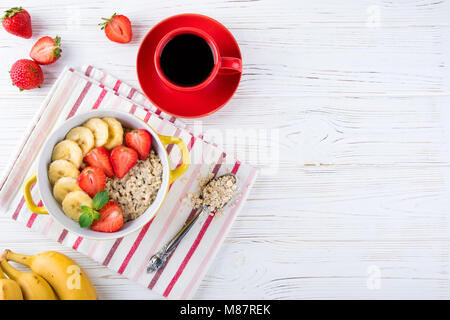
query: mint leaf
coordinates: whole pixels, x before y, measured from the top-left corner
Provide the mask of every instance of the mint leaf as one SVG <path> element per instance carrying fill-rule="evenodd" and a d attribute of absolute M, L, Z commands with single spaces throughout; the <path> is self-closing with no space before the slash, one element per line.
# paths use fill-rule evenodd
<path fill-rule="evenodd" d="M 85 212 L 79 218 L 79 224 L 82 228 L 86 228 L 90 227 L 93 222 L 93 219 L 89 213 Z"/>
<path fill-rule="evenodd" d="M 89 212 L 93 209 L 87 206 L 83 205 L 82 207 L 81 205 L 81 211 L 82 209 L 83 213 L 85 212 Z"/>
<path fill-rule="evenodd" d="M 105 190 L 98 192 L 93 199 L 93 206 L 95 210 L 99 210 L 108 202 L 109 198 L 108 192 Z"/>
<path fill-rule="evenodd" d="M 87 206 L 81 206 L 82 213 L 85 214 L 89 215 L 92 218 L 93 217 L 95 212 L 96 212 L 95 210 Z"/>
<path fill-rule="evenodd" d="M 81 206 L 82 213 L 79 219 L 79 225 L 83 228 L 88 228 L 92 225 L 93 221 L 101 218 L 101 214 L 97 211 L 87 206 Z"/>
<path fill-rule="evenodd" d="M 93 213 L 91 217 L 95 220 L 99 219 L 101 218 L 101 214 L 97 211 L 93 210 Z"/>

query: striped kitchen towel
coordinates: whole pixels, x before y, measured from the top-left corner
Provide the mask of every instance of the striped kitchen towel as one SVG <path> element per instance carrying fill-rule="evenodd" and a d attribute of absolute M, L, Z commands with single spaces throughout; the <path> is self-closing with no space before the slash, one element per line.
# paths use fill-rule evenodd
<path fill-rule="evenodd" d="M 143 94 L 115 78 L 91 66 L 86 66 L 80 72 L 68 67 L 61 74 L 45 99 L 17 151 L 0 181 L 0 207 L 2 212 L 22 224 L 86 255 L 100 263 L 138 283 L 168 298 L 179 299 L 190 298 L 195 291 L 213 259 L 238 213 L 242 207 L 256 178 L 257 170 L 230 157 L 216 144 L 205 141 L 201 135 L 195 135 L 183 121 L 163 113 L 152 105 Z M 25 204 L 22 192 L 22 186 L 25 179 L 35 172 L 35 163 L 43 143 L 51 131 L 67 119 L 77 114 L 93 109 L 110 108 L 129 112 L 143 119 L 159 133 L 165 135 L 177 136 L 183 139 L 188 147 L 192 160 L 188 171 L 172 184 L 164 202 L 157 215 L 141 229 L 123 238 L 101 241 L 85 239 L 70 232 L 61 226 L 48 215 L 39 215 L 30 211 Z M 190 207 L 186 195 L 199 191 L 199 181 L 211 173 L 219 175 L 230 171 L 237 175 L 239 195 L 219 216 L 206 215 L 202 216 L 172 254 L 164 268 L 153 274 L 146 274 L 146 266 L 150 257 L 174 236 L 181 227 L 195 215 L 196 211 Z M 170 145 L 168 151 L 173 166 L 180 162 L 180 151 Z M 32 189 L 33 199 L 41 205 L 38 187 Z"/>

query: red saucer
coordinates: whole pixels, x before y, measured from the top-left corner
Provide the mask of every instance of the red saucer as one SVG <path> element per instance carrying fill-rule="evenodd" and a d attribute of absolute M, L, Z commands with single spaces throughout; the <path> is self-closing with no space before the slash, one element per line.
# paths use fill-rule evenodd
<path fill-rule="evenodd" d="M 137 73 L 139 82 L 143 91 L 153 104 L 163 111 L 174 116 L 179 117 L 191 118 L 202 117 L 213 113 L 223 107 L 229 100 L 237 89 L 241 77 L 241 73 L 231 74 L 219 74 L 212 82 L 202 89 L 192 92 L 183 92 L 172 89 L 165 85 L 159 77 L 154 64 L 154 54 L 158 43 L 168 32 L 181 27 L 195 27 L 203 30 L 210 34 L 214 39 L 219 49 L 222 56 L 241 58 L 241 54 L 237 42 L 229 31 L 221 24 L 215 20 L 206 16 L 197 14 L 180 14 L 166 19 L 154 26 L 148 33 L 141 44 L 137 57 Z"/>

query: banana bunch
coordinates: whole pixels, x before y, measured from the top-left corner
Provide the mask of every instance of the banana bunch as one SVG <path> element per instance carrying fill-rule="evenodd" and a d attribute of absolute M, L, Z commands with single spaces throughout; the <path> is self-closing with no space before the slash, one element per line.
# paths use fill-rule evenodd
<path fill-rule="evenodd" d="M 48 174 L 49 179 L 53 187 L 53 194 L 56 200 L 61 203 L 64 213 L 68 216 L 77 221 L 81 213 L 80 206 L 87 206 L 92 208 L 92 201 L 88 195 L 78 187 L 77 181 L 83 161 L 83 157 L 93 148 L 102 146 L 109 150 L 123 144 L 123 128 L 120 122 L 114 118 L 91 118 L 81 126 L 71 129 L 67 134 L 64 140 L 55 145 L 52 154 L 52 161 L 49 167 Z"/>
<path fill-rule="evenodd" d="M 0 265 L 4 272 L 8 275 L 9 279 L 0 279 L 0 284 L 4 281 L 7 285 L 0 286 L 0 299 L 22 299 L 22 296 L 26 300 L 53 300 L 57 299 L 66 300 L 98 300 L 97 294 L 90 280 L 78 264 L 68 257 L 60 253 L 53 251 L 48 251 L 32 256 L 18 254 L 6 249 L 0 260 Z M 24 265 L 30 268 L 33 272 L 29 273 L 21 272 L 13 268 L 7 261 L 13 261 Z"/>
<path fill-rule="evenodd" d="M 4 258 L 0 263 L 1 267 L 8 277 L 12 280 L 16 282 L 19 286 L 25 300 L 57 300 L 56 296 L 53 290 L 46 280 L 45 280 L 40 276 L 34 273 L 29 273 L 21 272 L 12 267 Z"/>

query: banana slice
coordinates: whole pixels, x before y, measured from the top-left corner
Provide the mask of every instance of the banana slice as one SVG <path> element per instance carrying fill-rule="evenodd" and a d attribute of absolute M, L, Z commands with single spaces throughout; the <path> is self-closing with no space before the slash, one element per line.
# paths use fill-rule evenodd
<path fill-rule="evenodd" d="M 56 200 L 60 203 L 62 203 L 67 194 L 74 191 L 81 191 L 81 189 L 78 185 L 76 179 L 69 177 L 64 177 L 62 178 L 58 179 L 53 188 L 53 194 Z"/>
<path fill-rule="evenodd" d="M 77 222 L 78 222 L 79 218 L 82 213 L 81 206 L 87 206 L 91 208 L 93 207 L 93 201 L 88 194 L 83 191 L 74 191 L 67 194 L 64 199 L 62 203 L 62 208 L 64 213 L 70 218 Z"/>
<path fill-rule="evenodd" d="M 108 140 L 104 146 L 106 149 L 111 150 L 116 147 L 123 144 L 123 139 L 124 133 L 122 125 L 117 119 L 113 118 L 103 118 L 102 120 L 107 123 L 109 131 L 109 136 Z"/>
<path fill-rule="evenodd" d="M 80 167 L 83 158 L 83 154 L 81 149 L 75 141 L 69 140 L 63 140 L 56 145 L 53 150 L 52 157 L 52 161 L 59 160 L 67 160 L 74 164 L 78 168 Z"/>
<path fill-rule="evenodd" d="M 89 152 L 93 147 L 94 149 L 94 135 L 91 130 L 85 127 L 76 127 L 72 129 L 71 129 L 66 136 L 66 139 L 71 140 L 77 143 L 81 149 L 83 154 L 83 156 Z"/>
<path fill-rule="evenodd" d="M 79 170 L 70 162 L 66 160 L 56 160 L 51 163 L 49 167 L 48 174 L 49 179 L 52 185 L 56 183 L 60 178 L 65 177 L 70 177 L 76 179 L 78 178 L 79 174 Z"/>
<path fill-rule="evenodd" d="M 94 135 L 95 145 L 97 147 L 103 146 L 107 141 L 109 136 L 108 125 L 106 122 L 98 118 L 91 118 L 82 126 L 86 127 L 92 131 Z"/>

